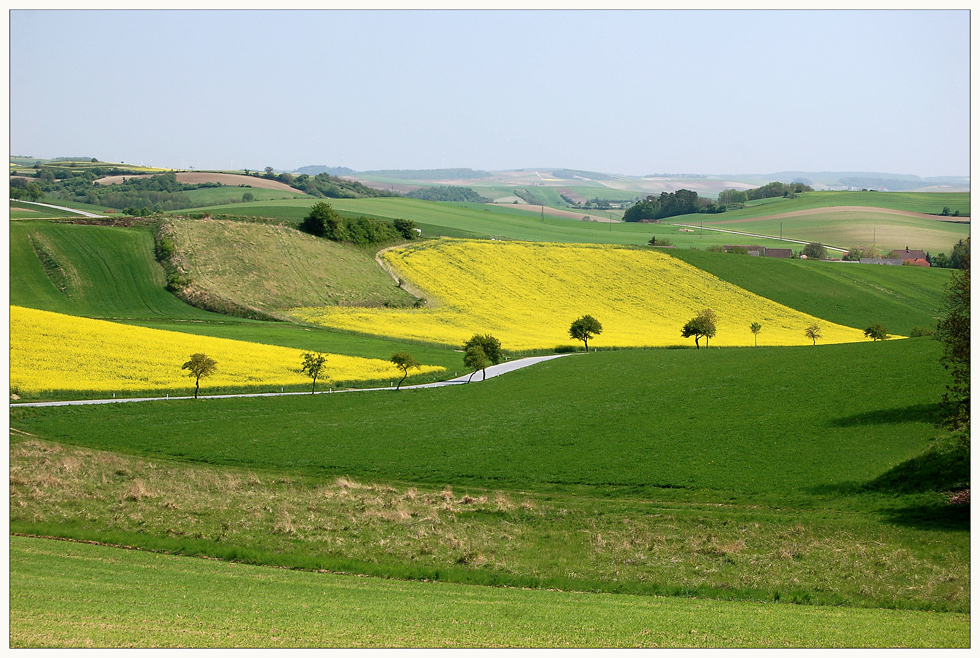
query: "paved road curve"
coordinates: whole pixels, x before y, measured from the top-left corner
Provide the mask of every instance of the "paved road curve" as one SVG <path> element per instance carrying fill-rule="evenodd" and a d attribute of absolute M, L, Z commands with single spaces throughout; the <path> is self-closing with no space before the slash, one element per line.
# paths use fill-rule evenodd
<path fill-rule="evenodd" d="M 46 207 L 69 212 L 92 218 L 105 218 L 105 216 L 91 213 L 81 210 L 43 203 L 20 200 L 16 200 L 20 203 L 23 203 Z"/>
<path fill-rule="evenodd" d="M 167 400 L 174 400 L 193 399 L 193 396 L 186 396 L 174 397 L 165 397 L 131 398 L 117 398 L 93 400 L 64 401 L 24 403 L 11 403 L 9 407 L 42 407 L 84 405 Z M 548 355 L 550 356 L 530 357 L 507 362 L 486 368 L 486 378 L 490 378 L 542 362 L 568 355 Z M 241 398 L 242 397 L 269 397 L 299 395 L 311 395 L 304 392 L 291 392 L 287 393 L 269 393 L 198 396 L 202 399 Z M 466 384 L 470 376 L 468 374 L 449 380 L 401 387 L 405 389 L 430 388 Z M 396 386 L 388 387 L 361 389 L 347 389 L 335 391 L 317 391 L 318 394 L 395 390 Z M 482 373 L 476 373 L 472 379 L 472 383 L 482 382 Z"/>

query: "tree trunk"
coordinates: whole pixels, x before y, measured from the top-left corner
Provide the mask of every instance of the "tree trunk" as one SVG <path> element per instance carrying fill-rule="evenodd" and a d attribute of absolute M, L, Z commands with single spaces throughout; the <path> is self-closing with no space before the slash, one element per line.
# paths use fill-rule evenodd
<path fill-rule="evenodd" d="M 406 373 L 400 381 L 398 385 L 396 387 L 396 391 L 400 390 L 400 387 L 401 385 L 407 377 L 407 370 Z"/>
<path fill-rule="evenodd" d="M 586 339 L 584 339 L 586 353 L 588 353 L 589 350 L 588 345 L 588 340 Z"/>
<path fill-rule="evenodd" d="M 194 398 L 196 399 L 198 398 L 199 384 L 200 376 L 198 376 L 196 380 L 195 386 L 195 391 Z"/>
<path fill-rule="evenodd" d="M 695 333 L 696 349 L 699 349 L 699 336 L 696 334 Z"/>
<path fill-rule="evenodd" d="M 313 383 L 312 388 L 311 395 L 313 395 L 315 394 L 315 390 L 316 378 L 314 375 L 313 379 Z"/>

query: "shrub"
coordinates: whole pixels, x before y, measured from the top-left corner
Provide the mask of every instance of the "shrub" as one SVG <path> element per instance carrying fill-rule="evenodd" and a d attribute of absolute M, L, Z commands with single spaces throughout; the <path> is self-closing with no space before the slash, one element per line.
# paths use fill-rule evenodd
<path fill-rule="evenodd" d="M 724 252 L 724 248 L 723 245 L 711 245 L 706 248 L 706 251 L 713 252 Z"/>
<path fill-rule="evenodd" d="M 920 337 L 935 336 L 935 330 L 917 326 L 912 328 L 908 336 L 914 338 Z"/>
<path fill-rule="evenodd" d="M 742 255 L 747 255 L 748 251 L 745 247 L 739 246 L 735 246 L 729 249 L 728 253 Z"/>

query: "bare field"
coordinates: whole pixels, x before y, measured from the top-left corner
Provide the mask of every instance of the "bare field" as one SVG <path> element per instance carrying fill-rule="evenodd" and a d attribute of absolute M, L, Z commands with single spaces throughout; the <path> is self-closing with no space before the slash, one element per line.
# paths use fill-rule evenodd
<path fill-rule="evenodd" d="M 296 192 L 297 190 L 282 182 L 238 174 L 215 173 L 209 172 L 176 172 L 178 182 L 186 184 L 217 183 L 230 186 L 238 186 L 243 185 L 251 187 Z M 110 176 L 99 179 L 94 182 L 103 185 L 108 185 L 122 183 L 125 179 L 134 178 L 145 178 L 153 174 L 140 174 L 142 175 Z"/>
<path fill-rule="evenodd" d="M 712 225 L 745 223 L 750 222 L 756 222 L 761 219 L 770 220 L 812 215 L 851 212 L 890 214 L 939 221 L 947 221 L 967 223 L 971 220 L 967 217 L 960 218 L 878 207 L 856 206 L 834 206 L 830 207 L 815 208 L 762 216 L 729 220 L 710 221 Z"/>

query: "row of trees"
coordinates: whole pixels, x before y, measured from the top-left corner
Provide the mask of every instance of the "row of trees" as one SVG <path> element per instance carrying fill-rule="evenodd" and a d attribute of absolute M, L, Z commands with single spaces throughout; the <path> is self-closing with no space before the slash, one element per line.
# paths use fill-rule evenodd
<path fill-rule="evenodd" d="M 724 207 L 719 206 L 707 199 L 699 198 L 697 192 L 685 189 L 681 189 L 674 192 L 662 192 L 658 198 L 651 195 L 633 205 L 625 211 L 623 218 L 625 222 L 652 221 L 674 216 L 696 213 L 711 213 L 724 212 Z"/>

